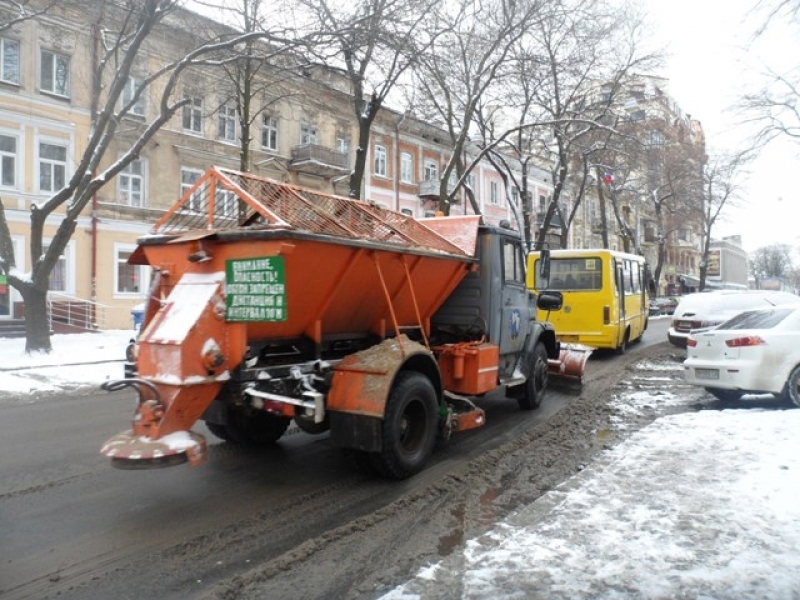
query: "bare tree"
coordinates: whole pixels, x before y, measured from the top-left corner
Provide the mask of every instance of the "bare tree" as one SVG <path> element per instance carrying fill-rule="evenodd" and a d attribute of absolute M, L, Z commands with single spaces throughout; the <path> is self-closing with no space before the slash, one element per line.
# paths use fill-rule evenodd
<path fill-rule="evenodd" d="M 567 185 L 572 165 L 583 165 L 588 158 L 594 163 L 607 164 L 599 155 L 599 151 L 609 146 L 618 135 L 617 129 L 619 117 L 616 113 L 617 105 L 629 82 L 637 73 L 648 72 L 660 64 L 661 53 L 645 51 L 643 39 L 646 34 L 643 17 L 630 6 L 608 5 L 587 0 L 574 0 L 556 20 L 543 21 L 545 26 L 538 37 L 541 43 L 542 71 L 546 76 L 537 88 L 539 110 L 554 124 L 550 134 L 543 137 L 552 160 L 554 192 L 539 227 L 537 245 L 543 244 L 553 218 L 562 209 L 562 194 L 569 192 Z M 566 243 L 569 221 L 561 215 L 561 245 Z M 591 165 L 588 171 L 597 176 L 598 169 Z M 573 216 L 580 200 L 579 196 L 573 204 Z"/>
<path fill-rule="evenodd" d="M 733 154 L 719 154 L 711 157 L 705 164 L 703 170 L 703 191 L 702 202 L 700 206 L 700 220 L 702 227 L 701 261 L 699 267 L 699 291 L 705 290 L 707 268 L 713 232 L 725 209 L 735 204 L 741 191 L 741 178 L 746 175 L 746 168 L 752 158 L 752 154 L 748 152 L 740 152 Z"/>
<path fill-rule="evenodd" d="M 358 127 L 358 141 L 355 153 L 355 163 L 349 177 L 349 196 L 355 198 L 361 197 L 363 181 L 369 154 L 371 128 L 374 121 L 385 102 L 411 66 L 430 43 L 419 32 L 420 25 L 426 18 L 430 9 L 437 4 L 434 0 L 362 0 L 353 4 L 342 3 L 331 0 L 301 0 L 300 4 L 313 15 L 309 30 L 318 33 L 317 43 L 308 49 L 327 65 L 343 68 L 351 86 L 354 114 Z"/>
<path fill-rule="evenodd" d="M 763 75 L 765 82 L 761 88 L 744 94 L 738 102 L 738 110 L 745 124 L 756 128 L 753 138 L 755 147 L 763 147 L 778 138 L 786 138 L 796 143 L 800 143 L 800 62 L 794 61 L 782 70 L 766 64 Z M 755 21 L 754 42 L 766 34 L 776 22 L 788 23 L 795 33 L 800 25 L 800 0 L 757 0 L 749 15 Z"/>
<path fill-rule="evenodd" d="M 790 246 L 785 244 L 772 244 L 772 245 L 760 247 L 750 256 L 750 268 L 757 284 L 765 279 L 772 278 L 784 278 L 792 274 L 794 270 L 794 266 L 792 258 L 792 250 Z"/>
<path fill-rule="evenodd" d="M 450 204 L 459 187 L 465 180 L 469 167 L 462 162 L 470 140 L 470 136 L 481 102 L 489 104 L 489 91 L 508 75 L 512 49 L 537 21 L 546 0 L 534 0 L 519 3 L 500 0 L 485 3 L 463 0 L 455 4 L 447 3 L 440 4 L 427 23 L 438 33 L 434 46 L 422 56 L 415 77 L 419 94 L 415 99 L 414 109 L 422 118 L 442 125 L 448 133 L 451 157 L 439 175 L 440 190 L 438 210 L 445 215 L 450 214 Z M 471 193 L 468 197 L 476 214 L 480 213 L 480 208 Z M 454 175 L 459 179 L 455 186 L 448 186 Z M 486 141 L 491 147 L 499 143 L 496 139 Z M 506 137 L 505 132 L 499 138 Z"/>
<path fill-rule="evenodd" d="M 44 202 L 32 206 L 30 212 L 30 252 L 33 266 L 31 274 L 22 273 L 17 267 L 4 207 L 0 201 L 0 266 L 11 284 L 22 295 L 26 312 L 26 352 L 49 351 L 51 347 L 47 311 L 47 296 L 50 275 L 76 229 L 78 218 L 98 191 L 138 157 L 145 145 L 189 100 L 175 92 L 186 70 L 203 65 L 219 65 L 221 61 L 211 58 L 222 52 L 239 47 L 249 40 L 265 37 L 262 32 L 228 36 L 203 43 L 194 40 L 194 47 L 177 60 L 165 62 L 131 91 L 129 86 L 132 66 L 146 53 L 148 40 L 162 23 L 174 13 L 179 3 L 172 0 L 144 0 L 129 3 L 105 2 L 92 6 L 96 20 L 92 30 L 98 43 L 92 81 L 92 119 L 90 136 L 83 154 L 78 157 L 72 176 L 63 187 Z M 159 94 L 157 114 L 133 133 L 127 132 L 125 138 L 133 138 L 129 146 L 120 140 L 120 125 L 145 93 Z M 53 216 L 60 222 L 47 248 L 43 242 L 45 221 Z M 112 149 L 121 149 L 115 160 L 109 160 Z"/>
<path fill-rule="evenodd" d="M 67 3 L 57 0 L 49 0 L 45 2 L 36 0 L 0 0 L 0 33 L 3 33 L 27 21 L 36 19 L 46 14 L 56 6 L 62 6 Z"/>

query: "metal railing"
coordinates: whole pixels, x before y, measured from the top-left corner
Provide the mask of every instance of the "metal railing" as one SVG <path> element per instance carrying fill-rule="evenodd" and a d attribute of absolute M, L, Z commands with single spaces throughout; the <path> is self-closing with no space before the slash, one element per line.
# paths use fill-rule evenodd
<path fill-rule="evenodd" d="M 109 307 L 100 303 L 61 293 L 50 291 L 47 297 L 48 318 L 50 330 L 54 331 L 54 324 L 60 324 L 73 328 L 91 331 L 105 328 Z"/>

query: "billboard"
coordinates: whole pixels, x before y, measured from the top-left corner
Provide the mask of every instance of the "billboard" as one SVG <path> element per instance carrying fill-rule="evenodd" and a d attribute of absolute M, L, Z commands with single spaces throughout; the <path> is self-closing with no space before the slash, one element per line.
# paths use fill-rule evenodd
<path fill-rule="evenodd" d="M 709 250 L 706 269 L 706 276 L 715 277 L 719 277 L 721 274 L 721 251 L 718 249 L 714 250 Z"/>

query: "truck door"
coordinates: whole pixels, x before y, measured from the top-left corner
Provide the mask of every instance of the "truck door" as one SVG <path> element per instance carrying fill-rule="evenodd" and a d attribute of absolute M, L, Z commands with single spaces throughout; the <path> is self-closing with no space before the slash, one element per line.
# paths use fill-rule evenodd
<path fill-rule="evenodd" d="M 524 256 L 521 245 L 518 240 L 510 237 L 501 236 L 501 258 L 502 264 L 501 287 L 502 318 L 500 330 L 500 354 L 517 353 L 523 349 L 530 321 L 533 317 L 532 310 L 532 304 L 529 300 L 529 292 L 525 283 Z"/>

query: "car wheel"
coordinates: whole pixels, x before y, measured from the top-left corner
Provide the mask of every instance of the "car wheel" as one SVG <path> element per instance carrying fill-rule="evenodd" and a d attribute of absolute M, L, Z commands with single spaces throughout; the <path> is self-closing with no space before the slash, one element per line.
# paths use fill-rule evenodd
<path fill-rule="evenodd" d="M 800 365 L 797 365 L 791 372 L 788 378 L 781 396 L 786 402 L 792 402 L 795 406 L 800 407 Z"/>
<path fill-rule="evenodd" d="M 626 354 L 630 340 L 629 341 L 630 330 L 626 330 L 622 341 L 620 346 L 616 348 L 616 355 L 622 355 Z"/>
<path fill-rule="evenodd" d="M 706 387 L 705 390 L 717 399 L 723 402 L 735 402 L 741 399 L 742 394 L 741 391 L 709 387 Z"/>

